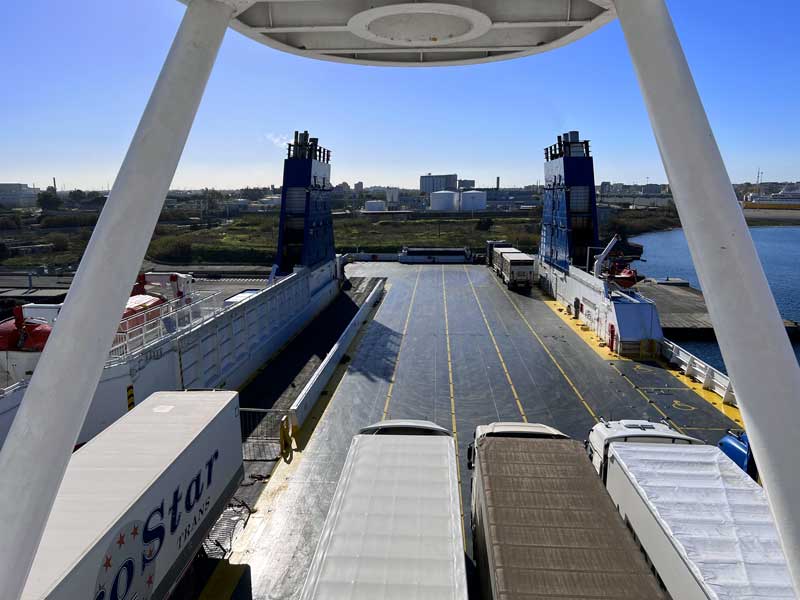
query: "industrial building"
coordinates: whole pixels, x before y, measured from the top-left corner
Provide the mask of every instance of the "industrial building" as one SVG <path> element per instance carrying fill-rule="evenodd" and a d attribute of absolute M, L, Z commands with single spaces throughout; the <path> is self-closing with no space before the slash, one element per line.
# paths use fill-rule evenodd
<path fill-rule="evenodd" d="M 457 174 L 434 175 L 430 174 L 420 176 L 420 189 L 422 193 L 429 194 L 444 190 L 456 190 L 458 186 L 458 179 Z"/>
<path fill-rule="evenodd" d="M 445 190 L 430 193 L 430 210 L 437 211 L 469 211 L 486 210 L 487 206 L 487 195 L 485 191 L 471 190 L 473 191 L 460 192 Z"/>
<path fill-rule="evenodd" d="M 37 200 L 39 189 L 22 183 L 0 183 L 0 205 L 9 208 L 14 208 L 35 207 L 37 204 Z"/>
<path fill-rule="evenodd" d="M 466 190 L 475 188 L 475 180 L 469 179 L 459 179 L 458 182 L 458 188 L 462 190 Z"/>
<path fill-rule="evenodd" d="M 364 212 L 374 212 L 387 211 L 387 202 L 382 200 L 366 200 L 364 207 Z"/>
<path fill-rule="evenodd" d="M 399 204 L 400 200 L 400 189 L 392 187 L 387 187 L 385 191 L 385 196 L 386 204 L 390 206 Z"/>
<path fill-rule="evenodd" d="M 487 206 L 487 195 L 485 191 L 472 190 L 461 192 L 460 205 L 460 210 L 467 211 L 486 210 Z"/>

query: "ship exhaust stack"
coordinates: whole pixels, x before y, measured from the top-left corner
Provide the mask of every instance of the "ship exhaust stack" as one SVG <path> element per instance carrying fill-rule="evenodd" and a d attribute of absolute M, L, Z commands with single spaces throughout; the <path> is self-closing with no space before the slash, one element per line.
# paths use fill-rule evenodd
<path fill-rule="evenodd" d="M 294 131 L 294 142 L 288 145 L 284 167 L 277 261 L 279 274 L 291 274 L 296 266 L 312 267 L 333 259 L 335 255 L 332 219 L 330 209 L 330 196 L 332 188 L 330 177 L 330 151 L 320 146 L 318 138 L 310 137 L 308 131 Z"/>

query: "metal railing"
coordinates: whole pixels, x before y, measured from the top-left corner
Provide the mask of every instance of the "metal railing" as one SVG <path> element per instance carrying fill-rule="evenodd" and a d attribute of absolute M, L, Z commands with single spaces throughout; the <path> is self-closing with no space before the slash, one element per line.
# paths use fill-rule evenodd
<path fill-rule="evenodd" d="M 186 298 L 178 298 L 122 320 L 113 342 L 109 358 L 114 359 L 122 358 L 166 336 L 199 324 L 219 314 L 224 308 L 219 301 L 219 292 L 196 292 L 188 305 Z"/>
<path fill-rule="evenodd" d="M 277 460 L 282 457 L 281 446 L 281 426 L 288 427 L 290 410 L 286 409 L 269 409 L 241 408 L 240 413 L 243 459 L 247 461 L 268 461 Z"/>
<path fill-rule="evenodd" d="M 732 406 L 737 406 L 734 390 L 728 376 L 696 357 L 688 351 L 667 339 L 663 339 L 661 345 L 662 356 L 671 364 L 675 366 L 685 375 L 697 381 L 702 384 L 703 389 L 709 390 L 717 394 L 723 399 L 723 403 Z"/>

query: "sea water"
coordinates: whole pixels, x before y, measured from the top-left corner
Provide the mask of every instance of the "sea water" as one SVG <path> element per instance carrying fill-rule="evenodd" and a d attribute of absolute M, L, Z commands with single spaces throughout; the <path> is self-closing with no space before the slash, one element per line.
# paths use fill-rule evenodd
<path fill-rule="evenodd" d="M 800 322 L 800 227 L 753 227 L 750 231 L 780 312 L 784 319 Z M 634 264 L 640 274 L 655 278 L 669 277 L 686 279 L 694 287 L 700 288 L 683 230 L 678 229 L 669 231 L 649 233 L 630 239 L 644 246 L 643 261 Z M 726 371 L 719 349 L 715 341 L 684 341 L 678 344 L 719 370 Z M 800 362 L 800 341 L 794 341 L 793 346 Z"/>

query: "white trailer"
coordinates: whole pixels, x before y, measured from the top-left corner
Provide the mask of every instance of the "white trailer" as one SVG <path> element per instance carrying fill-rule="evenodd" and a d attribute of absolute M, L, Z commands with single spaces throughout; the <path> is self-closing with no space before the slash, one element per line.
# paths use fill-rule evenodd
<path fill-rule="evenodd" d="M 503 281 L 509 289 L 516 288 L 528 288 L 532 287 L 534 278 L 534 258 L 526 253 L 518 252 L 507 252 L 502 254 L 501 259 L 500 275 Z"/>
<path fill-rule="evenodd" d="M 302 600 L 340 598 L 369 600 L 410 598 L 467 599 L 466 569 L 454 439 L 447 430 L 427 421 L 385 421 L 364 429 L 353 438 L 301 596 Z"/>
<path fill-rule="evenodd" d="M 502 256 L 507 253 L 519 253 L 519 250 L 509 245 L 510 246 L 495 246 L 492 250 L 492 258 L 491 265 L 494 271 L 499 275 L 501 272 Z"/>
<path fill-rule="evenodd" d="M 611 444 L 607 462 L 606 485 L 609 495 L 630 527 L 672 597 L 681 600 L 697 600 L 745 598 L 795 598 L 787 563 L 763 489 L 715 446 L 617 442 Z"/>
<path fill-rule="evenodd" d="M 238 393 L 225 391 L 156 392 L 72 455 L 52 510 L 23 593 L 23 599 L 86 600 L 160 599 L 168 595 L 193 559 L 206 536 L 236 490 L 243 474 Z"/>

